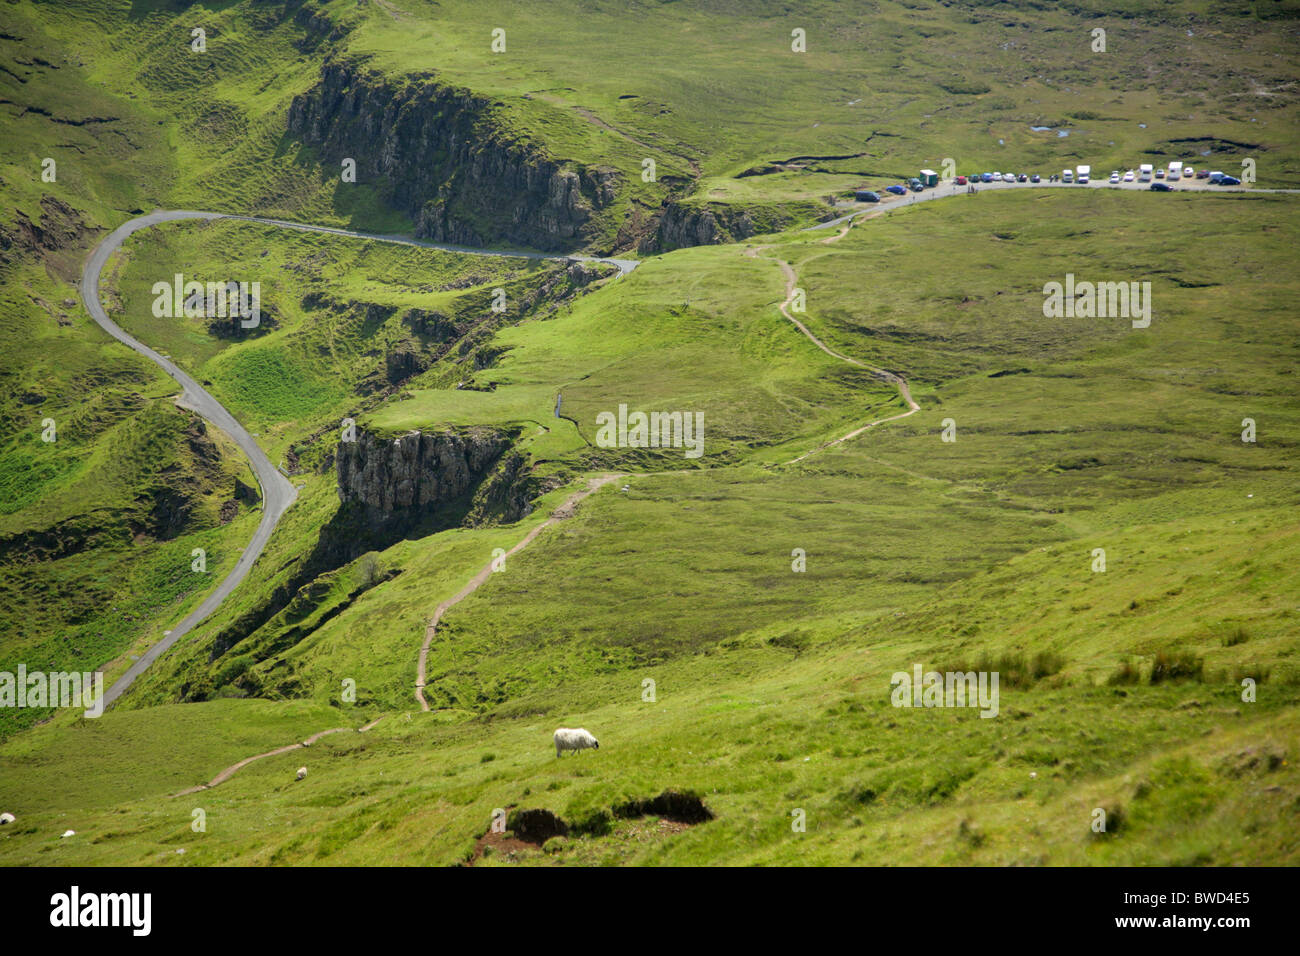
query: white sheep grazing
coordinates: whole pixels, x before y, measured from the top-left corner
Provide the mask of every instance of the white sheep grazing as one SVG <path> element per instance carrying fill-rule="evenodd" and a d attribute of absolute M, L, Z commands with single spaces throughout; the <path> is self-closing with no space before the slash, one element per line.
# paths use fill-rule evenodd
<path fill-rule="evenodd" d="M 556 748 L 557 758 L 561 756 L 564 751 L 578 751 L 590 748 L 599 749 L 599 741 L 585 729 L 560 728 L 555 731 L 554 738 Z"/>
<path fill-rule="evenodd" d="M 307 769 L 305 766 L 299 768 L 296 773 L 296 779 L 300 780 L 304 779 L 307 775 Z"/>
<path fill-rule="evenodd" d="M 0 813 L 0 825 L 7 825 L 15 822 L 16 818 L 12 813 L 4 812 L 6 813 Z"/>

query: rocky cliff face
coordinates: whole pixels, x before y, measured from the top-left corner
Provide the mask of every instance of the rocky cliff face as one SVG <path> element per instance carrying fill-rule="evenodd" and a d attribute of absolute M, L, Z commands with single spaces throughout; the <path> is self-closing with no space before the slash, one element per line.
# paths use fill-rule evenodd
<path fill-rule="evenodd" d="M 413 217 L 419 237 L 468 245 L 481 245 L 504 239 L 546 250 L 574 250 L 586 246 L 597 232 L 597 221 L 616 199 L 619 175 L 615 169 L 558 163 L 539 148 L 514 140 L 496 120 L 493 104 L 480 96 L 441 84 L 429 76 L 411 77 L 404 83 L 364 70 L 353 62 L 327 61 L 317 86 L 293 99 L 288 118 L 289 130 L 320 150 L 331 164 L 355 158 L 359 180 L 385 180 L 393 203 Z"/>
<path fill-rule="evenodd" d="M 83 242 L 83 238 L 91 231 L 77 211 L 61 200 L 50 196 L 44 196 L 40 202 L 41 216 L 35 223 L 21 210 L 16 210 L 12 226 L 0 226 L 0 264 L 8 264 L 32 254 L 40 255 L 76 246 Z"/>
<path fill-rule="evenodd" d="M 384 523 L 418 511 L 426 513 L 460 500 L 479 484 L 510 444 L 510 436 L 489 428 L 471 428 L 464 431 L 414 431 L 395 439 L 382 439 L 365 432 L 358 433 L 356 442 L 341 442 L 336 458 L 339 497 L 345 505 L 352 503 L 362 506 L 374 521 Z"/>
<path fill-rule="evenodd" d="M 454 526 L 516 520 L 529 512 L 532 486 L 525 457 L 509 449 L 517 434 L 501 429 L 473 427 L 461 430 L 413 431 L 392 440 L 358 430 L 355 442 L 339 442 L 335 456 L 338 491 L 342 506 L 322 529 L 315 547 L 294 573 L 267 598 L 221 630 L 214 638 L 209 657 L 212 662 L 252 638 L 304 593 L 310 595 L 313 583 L 369 551 L 382 551 L 403 538 L 415 538 Z M 309 630 L 296 630 L 284 638 L 295 642 L 305 637 Z"/>
<path fill-rule="evenodd" d="M 787 228 L 802 219 L 807 220 L 826 216 L 826 209 L 817 203 L 809 201 L 749 206 L 725 203 L 700 203 L 688 200 L 669 200 L 662 209 L 655 229 L 640 242 L 637 250 L 643 254 L 654 254 L 678 248 L 740 241 L 755 235 L 778 231 Z"/>
<path fill-rule="evenodd" d="M 756 230 L 746 211 L 725 208 L 696 207 L 670 202 L 664 208 L 655 231 L 643 240 L 638 251 L 644 254 L 658 253 L 678 248 L 741 240 L 753 235 Z"/>

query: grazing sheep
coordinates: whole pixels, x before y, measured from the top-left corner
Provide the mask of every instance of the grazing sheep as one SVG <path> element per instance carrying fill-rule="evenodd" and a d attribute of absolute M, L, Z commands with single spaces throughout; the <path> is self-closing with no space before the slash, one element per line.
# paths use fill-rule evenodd
<path fill-rule="evenodd" d="M 68 829 L 62 834 L 62 838 L 66 838 L 70 837 L 75 836 L 75 830 Z"/>
<path fill-rule="evenodd" d="M 305 766 L 299 768 L 296 773 L 296 779 L 300 780 L 304 779 L 307 775 L 307 769 Z"/>
<path fill-rule="evenodd" d="M 6 812 L 4 813 L 0 813 L 0 825 L 6 825 L 15 822 L 15 816 L 10 813 Z"/>
<path fill-rule="evenodd" d="M 556 748 L 557 758 L 561 756 L 564 751 L 578 751 L 590 748 L 599 749 L 599 743 L 594 736 L 584 729 L 559 728 L 555 731 L 554 740 Z"/>

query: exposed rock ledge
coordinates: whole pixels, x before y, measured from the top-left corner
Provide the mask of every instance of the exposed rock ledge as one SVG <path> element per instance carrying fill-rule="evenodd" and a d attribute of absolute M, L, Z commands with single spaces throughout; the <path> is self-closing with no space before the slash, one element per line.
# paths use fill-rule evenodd
<path fill-rule="evenodd" d="M 393 440 L 359 431 L 356 442 L 340 442 L 336 462 L 339 497 L 344 504 L 355 503 L 364 506 L 373 518 L 383 522 L 396 515 L 416 509 L 427 512 L 460 500 L 480 483 L 511 443 L 511 436 L 491 428 L 474 427 L 463 430 L 411 431 Z"/>
<path fill-rule="evenodd" d="M 525 142 L 512 133 L 492 102 L 469 91 L 448 86 L 429 75 L 388 78 L 353 61 L 327 61 L 316 86 L 292 100 L 287 127 L 334 164 L 346 157 L 355 159 L 362 180 L 387 182 L 391 201 L 413 218 L 418 237 L 469 245 L 483 245 L 505 240 L 541 249 L 570 251 L 588 246 L 602 231 L 602 219 L 614 216 L 620 175 L 616 169 L 555 160 L 536 144 Z"/>

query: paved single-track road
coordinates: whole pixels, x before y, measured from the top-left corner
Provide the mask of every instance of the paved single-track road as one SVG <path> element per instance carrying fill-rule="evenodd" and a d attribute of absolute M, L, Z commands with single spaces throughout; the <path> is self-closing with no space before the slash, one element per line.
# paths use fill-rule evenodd
<path fill-rule="evenodd" d="M 132 219 L 115 229 L 93 250 L 84 267 L 80 293 L 87 311 L 108 334 L 155 363 L 183 388 L 176 404 L 192 410 L 231 437 L 248 458 L 261 488 L 263 513 L 256 532 L 234 567 L 202 603 L 141 656 L 105 691 L 103 705 L 111 706 L 152 663 L 219 606 L 245 578 L 266 545 L 282 515 L 295 499 L 298 491 L 274 465 L 247 430 L 216 399 L 170 359 L 137 340 L 109 318 L 99 298 L 99 279 L 108 260 L 133 233 L 162 223 L 178 221 L 232 219 L 297 230 L 394 243 L 474 255 L 606 262 L 617 267 L 621 276 L 637 267 L 637 260 L 551 255 L 537 252 L 482 249 L 263 218 L 186 210 L 158 211 Z"/>
<path fill-rule="evenodd" d="M 109 706 L 160 656 L 196 625 L 216 609 L 246 576 L 265 546 L 282 514 L 295 500 L 298 491 L 275 467 L 250 434 L 220 403 L 171 360 L 138 341 L 109 319 L 99 299 L 99 276 L 109 258 L 131 234 L 164 222 L 192 219 L 216 219 L 217 214 L 181 211 L 158 211 L 129 221 L 116 229 L 95 248 L 85 265 L 81 285 L 81 294 L 84 305 L 96 322 L 113 337 L 157 364 L 183 388 L 178 404 L 197 413 L 231 437 L 249 459 L 262 491 L 263 513 L 256 532 L 231 571 L 200 605 L 134 662 L 105 692 L 103 704 Z"/>

